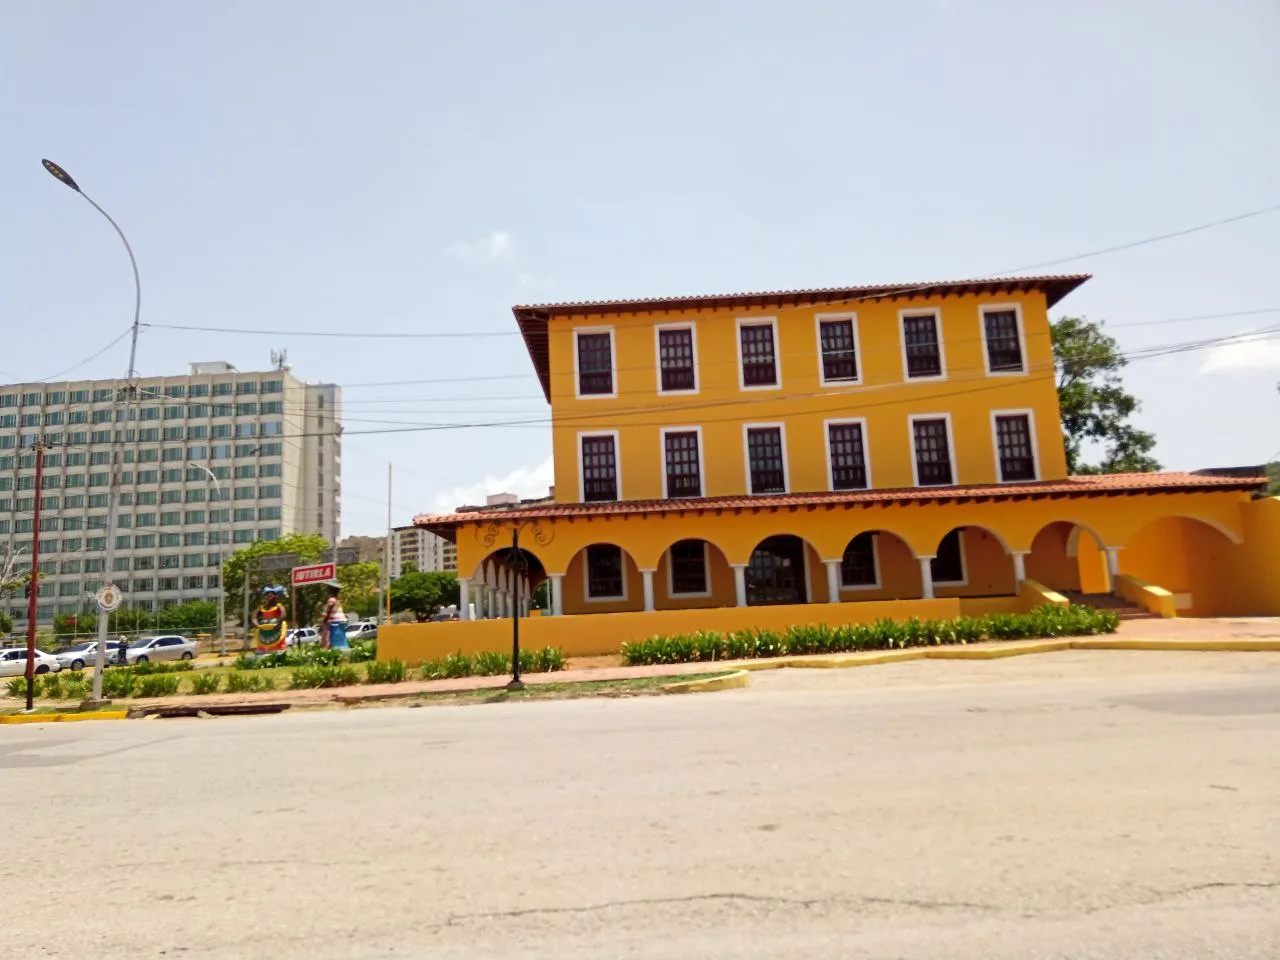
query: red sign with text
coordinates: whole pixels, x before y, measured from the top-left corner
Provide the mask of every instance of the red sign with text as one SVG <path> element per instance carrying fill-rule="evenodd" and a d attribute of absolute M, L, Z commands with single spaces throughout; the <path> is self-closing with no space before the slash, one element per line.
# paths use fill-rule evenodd
<path fill-rule="evenodd" d="M 299 586 L 322 582 L 334 579 L 336 574 L 336 566 L 333 562 L 298 567 L 292 568 L 292 585 Z"/>

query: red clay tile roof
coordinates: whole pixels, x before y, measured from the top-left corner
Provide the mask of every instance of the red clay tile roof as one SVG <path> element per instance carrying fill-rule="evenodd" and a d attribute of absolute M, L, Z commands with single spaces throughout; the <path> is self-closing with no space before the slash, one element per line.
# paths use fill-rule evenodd
<path fill-rule="evenodd" d="M 1005 292 L 1037 290 L 1043 292 L 1050 307 L 1090 278 L 1088 274 L 996 278 L 788 290 L 605 301 L 579 301 L 513 306 L 513 311 L 546 396 L 549 401 L 549 362 L 546 321 L 553 316 L 570 316 L 587 314 L 683 311 L 732 307 L 754 307 L 808 304 L 823 305 L 850 301 L 979 293 L 994 295 Z"/>
<path fill-rule="evenodd" d="M 1265 487 L 1268 481 L 1263 477 L 1249 478 L 1212 476 L 1171 472 L 1069 477 L 1063 480 L 1008 484 L 805 493 L 776 495 L 711 497 L 707 498 L 548 504 L 508 510 L 415 516 L 414 525 L 446 537 L 460 525 L 469 522 L 504 522 L 512 520 L 570 518 L 734 510 L 901 503 L 927 504 L 977 500 L 1040 499 L 1110 496 L 1129 494 L 1162 494 L 1224 492 L 1253 492 Z"/>

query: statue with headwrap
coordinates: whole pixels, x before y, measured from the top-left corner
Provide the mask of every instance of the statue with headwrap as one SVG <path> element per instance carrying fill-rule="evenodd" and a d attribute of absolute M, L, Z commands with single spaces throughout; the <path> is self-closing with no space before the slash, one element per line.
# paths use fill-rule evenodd
<path fill-rule="evenodd" d="M 284 590 L 283 586 L 269 586 L 264 589 L 264 599 L 252 616 L 251 621 L 256 637 L 256 650 L 261 654 L 279 651 L 285 648 L 287 628 L 286 615 L 281 599 Z"/>

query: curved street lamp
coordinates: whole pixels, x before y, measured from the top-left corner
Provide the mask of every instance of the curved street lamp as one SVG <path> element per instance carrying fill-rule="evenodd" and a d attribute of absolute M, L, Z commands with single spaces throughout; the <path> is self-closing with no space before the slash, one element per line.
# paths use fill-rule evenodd
<path fill-rule="evenodd" d="M 82 197 L 109 222 L 122 241 L 128 254 L 135 282 L 135 303 L 128 370 L 126 379 L 128 392 L 132 395 L 136 378 L 136 357 L 140 323 L 141 285 L 136 259 L 126 236 L 114 219 L 86 193 L 81 188 L 74 178 L 59 165 L 48 159 L 42 159 L 42 165 L 48 173 Z M 104 559 L 104 586 L 113 582 L 119 507 L 118 439 L 113 431 L 111 455 L 111 469 L 106 549 Z M 109 613 L 99 617 L 98 635 L 92 696 L 94 700 L 102 700 L 102 680 L 105 664 L 109 617 Z M 113 405 L 118 411 L 121 393 L 117 390 Z"/>

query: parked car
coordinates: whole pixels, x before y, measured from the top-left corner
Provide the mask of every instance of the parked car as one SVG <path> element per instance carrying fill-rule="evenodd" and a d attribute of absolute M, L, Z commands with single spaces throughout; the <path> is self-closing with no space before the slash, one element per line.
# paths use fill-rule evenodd
<path fill-rule="evenodd" d="M 189 640 L 179 635 L 165 635 L 140 639 L 136 644 L 128 647 L 126 651 L 126 660 L 130 665 L 152 661 L 173 660 L 191 660 L 197 655 L 197 643 L 193 640 Z"/>
<path fill-rule="evenodd" d="M 378 628 L 375 623 L 368 621 L 356 621 L 348 624 L 346 635 L 349 643 L 358 640 L 362 640 L 377 639 Z"/>
<path fill-rule="evenodd" d="M 55 655 L 63 669 L 80 670 L 86 667 L 96 664 L 97 641 L 90 641 L 77 644 L 62 651 Z M 106 664 L 110 665 L 117 662 L 119 646 L 119 641 L 108 641 L 106 647 Z"/>
<path fill-rule="evenodd" d="M 317 629 L 310 627 L 303 627 L 290 630 L 286 637 L 286 646 L 289 647 L 319 642 L 319 633 Z"/>
<path fill-rule="evenodd" d="M 24 647 L 12 648 L 0 650 L 0 677 L 13 677 L 24 676 L 26 672 L 28 650 Z M 59 672 L 63 667 L 55 656 L 43 652 L 37 649 L 35 653 L 35 662 L 34 673 L 40 675 Z"/>

